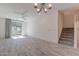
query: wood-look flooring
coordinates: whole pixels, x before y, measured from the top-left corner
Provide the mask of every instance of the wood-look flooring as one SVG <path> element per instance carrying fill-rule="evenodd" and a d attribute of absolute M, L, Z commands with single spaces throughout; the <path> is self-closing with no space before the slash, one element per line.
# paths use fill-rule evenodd
<path fill-rule="evenodd" d="M 40 39 L 34 38 L 27 36 L 25 38 L 21 38 L 9 39 L 0 40 L 0 56 L 75 56 L 79 55 L 79 50 L 77 47 L 76 49 L 71 47 L 60 44 L 57 44 L 50 42 L 45 41 Z"/>

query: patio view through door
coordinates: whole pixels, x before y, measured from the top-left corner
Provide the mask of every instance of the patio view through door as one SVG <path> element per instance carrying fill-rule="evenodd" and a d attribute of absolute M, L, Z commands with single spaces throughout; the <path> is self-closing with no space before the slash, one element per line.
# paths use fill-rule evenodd
<path fill-rule="evenodd" d="M 11 36 L 23 35 L 22 34 L 22 23 L 19 21 L 12 21 L 12 27 L 10 28 L 12 28 L 11 32 Z"/>

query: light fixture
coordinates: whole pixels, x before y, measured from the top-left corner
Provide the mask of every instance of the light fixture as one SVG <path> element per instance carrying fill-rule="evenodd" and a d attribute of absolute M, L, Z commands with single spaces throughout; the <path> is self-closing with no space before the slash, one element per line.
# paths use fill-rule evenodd
<path fill-rule="evenodd" d="M 38 13 L 42 12 L 40 11 L 45 11 L 43 12 L 47 13 L 48 9 L 52 9 L 52 4 L 51 3 L 47 3 L 47 7 L 46 8 L 46 3 L 35 3 L 34 5 L 34 9 L 35 7 Z"/>

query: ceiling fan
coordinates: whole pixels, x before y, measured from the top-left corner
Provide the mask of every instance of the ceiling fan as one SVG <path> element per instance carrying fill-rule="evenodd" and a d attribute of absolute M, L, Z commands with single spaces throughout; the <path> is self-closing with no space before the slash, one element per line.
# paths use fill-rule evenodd
<path fill-rule="evenodd" d="M 27 11 L 23 11 L 25 12 L 14 12 L 17 16 L 18 14 L 18 17 L 16 17 L 24 20 L 27 20 Z"/>

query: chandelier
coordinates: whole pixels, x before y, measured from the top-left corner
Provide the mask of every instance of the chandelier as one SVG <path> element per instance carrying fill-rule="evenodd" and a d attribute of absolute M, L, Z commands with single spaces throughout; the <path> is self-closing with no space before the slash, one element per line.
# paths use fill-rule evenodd
<path fill-rule="evenodd" d="M 36 8 L 37 13 L 41 13 L 39 12 L 44 11 L 46 14 L 48 10 L 52 9 L 52 4 L 50 3 L 45 4 L 47 3 L 35 3 L 34 6 L 35 10 Z"/>

